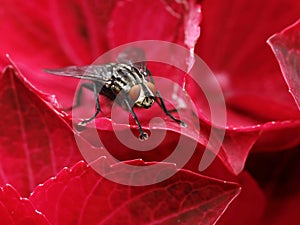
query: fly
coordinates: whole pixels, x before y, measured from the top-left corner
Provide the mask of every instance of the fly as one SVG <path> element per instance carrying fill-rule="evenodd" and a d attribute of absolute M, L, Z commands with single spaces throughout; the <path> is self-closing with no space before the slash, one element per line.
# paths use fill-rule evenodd
<path fill-rule="evenodd" d="M 115 101 L 123 108 L 129 111 L 139 128 L 139 136 L 140 140 L 145 140 L 149 137 L 146 132 L 144 132 L 136 114 L 131 106 L 134 106 L 147 109 L 151 107 L 155 101 L 157 102 L 167 116 L 168 116 L 174 121 L 185 127 L 186 126 L 184 122 L 174 117 L 166 107 L 160 93 L 156 88 L 152 74 L 146 66 L 144 61 L 132 63 L 133 58 L 144 54 L 140 49 L 135 48 L 133 49 L 127 49 L 119 55 L 116 63 L 111 63 L 100 65 L 76 66 L 72 66 L 56 69 L 46 69 L 45 72 L 62 76 L 69 76 L 91 81 L 90 83 L 82 83 L 77 92 L 74 107 L 80 106 L 80 101 L 83 88 L 93 91 L 95 100 L 95 105 L 96 111 L 91 117 L 80 122 L 79 125 L 85 126 L 88 123 L 96 118 L 96 117 L 101 111 L 99 99 L 99 94 L 105 96 L 110 99 Z"/>

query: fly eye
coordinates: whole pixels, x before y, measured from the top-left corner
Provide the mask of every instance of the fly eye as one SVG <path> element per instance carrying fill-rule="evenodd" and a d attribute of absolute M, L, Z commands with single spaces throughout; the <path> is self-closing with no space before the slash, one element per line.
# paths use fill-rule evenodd
<path fill-rule="evenodd" d="M 138 99 L 140 95 L 140 91 L 141 89 L 139 85 L 135 85 L 130 89 L 129 94 L 129 98 L 134 102 Z"/>
<path fill-rule="evenodd" d="M 146 86 L 147 84 L 147 86 L 154 95 L 156 95 L 156 88 L 154 84 L 150 82 L 147 82 Z"/>

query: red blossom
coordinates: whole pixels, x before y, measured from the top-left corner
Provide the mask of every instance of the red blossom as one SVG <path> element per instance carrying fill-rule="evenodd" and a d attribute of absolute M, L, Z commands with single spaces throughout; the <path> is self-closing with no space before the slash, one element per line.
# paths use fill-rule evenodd
<path fill-rule="evenodd" d="M 222 86 L 228 109 L 228 124 L 233 133 L 247 133 L 255 130 L 259 131 L 259 138 L 254 141 L 254 146 L 250 146 L 253 152 L 258 151 L 268 151 L 262 161 L 260 152 L 250 155 L 250 160 L 246 166 L 251 172 L 263 188 L 268 200 L 268 206 L 262 224 L 291 224 L 297 213 L 293 199 L 298 198 L 299 188 L 299 179 L 294 170 L 295 165 L 292 159 L 299 160 L 299 155 L 295 153 L 291 154 L 291 147 L 295 147 L 296 152 L 299 144 L 299 111 L 289 92 L 275 58 L 266 43 L 270 36 L 284 29 L 281 33 L 272 37 L 268 42 L 272 45 L 292 94 L 297 100 L 297 81 L 299 75 L 297 71 L 298 65 L 297 59 L 299 26 L 295 25 L 285 29 L 299 19 L 300 5 L 298 1 L 257 1 L 220 1 L 203 1 L 202 7 L 203 11 L 203 20 L 201 34 L 196 51 L 214 71 Z M 238 216 L 234 220 L 241 220 L 239 224 L 247 224 L 243 218 Z M 279 150 L 284 150 L 288 156 L 281 158 L 282 152 L 274 153 Z M 277 163 L 272 162 L 275 154 Z M 289 162 L 294 166 L 288 167 Z M 279 193 L 290 193 L 285 195 Z M 291 188 L 295 191 L 290 192 Z"/>
<path fill-rule="evenodd" d="M 196 47 L 196 52 L 209 66 L 213 71 L 221 84 L 226 101 L 228 120 L 228 127 L 236 131 L 247 132 L 254 130 L 258 130 L 261 132 L 260 137 L 254 148 L 257 150 L 264 150 L 271 151 L 288 148 L 299 144 L 299 122 L 300 116 L 299 111 L 291 96 L 285 83 L 275 58 L 272 52 L 266 42 L 268 38 L 296 21 L 300 14 L 300 5 L 299 1 L 294 0 L 259 1 L 226 1 L 213 0 L 211 1 L 203 1 L 202 7 L 203 13 L 203 22 L 201 25 L 201 35 Z"/>
<path fill-rule="evenodd" d="M 247 165 L 247 170 L 251 172 L 259 183 L 267 199 L 267 207 L 259 225 L 269 225 L 274 224 L 278 225 L 285 224 L 294 224 L 298 220 L 299 210 L 299 196 L 300 190 L 299 175 L 300 163 L 299 165 L 300 154 L 299 147 L 278 152 L 272 154 L 266 153 L 257 153 L 250 156 Z"/>
<path fill-rule="evenodd" d="M 273 36 L 267 41 L 271 46 L 277 58 L 286 82 L 287 82 L 290 92 L 294 98 L 297 104 L 299 109 L 300 109 L 300 67 L 300 19 L 297 22 L 284 30 L 280 33 Z"/>
<path fill-rule="evenodd" d="M 272 37 L 269 41 L 280 63 L 279 67 L 266 41 L 272 35 L 279 32 L 297 20 L 299 16 L 299 2 L 295 0 L 257 1 L 246 2 L 232 1 L 201 1 L 201 6 L 193 0 L 187 1 L 164 0 L 160 1 L 140 1 L 118 0 L 111 1 L 83 0 L 69 1 L 46 0 L 26 2 L 18 0 L 3 0 L 0 13 L 1 25 L 0 49 L 0 64 L 4 69 L 0 79 L 1 128 L 0 146 L 1 156 L 0 179 L 2 186 L 9 182 L 25 197 L 35 188 L 30 200 L 54 224 L 85 223 L 92 224 L 105 223 L 112 224 L 137 218 L 134 224 L 144 224 L 163 221 L 167 224 L 174 224 L 180 220 L 182 224 L 212 224 L 222 215 L 217 224 L 272 224 L 275 220 L 278 225 L 291 221 L 284 213 L 288 210 L 293 219 L 295 215 L 293 196 L 299 197 L 299 189 L 295 188 L 287 197 L 279 193 L 294 186 L 298 187 L 295 174 L 283 165 L 288 184 L 284 188 L 276 186 L 280 181 L 271 176 L 269 180 L 260 177 L 260 169 L 265 171 L 269 164 L 258 160 L 262 154 L 276 155 L 275 151 L 282 150 L 287 154 L 299 144 L 300 124 L 299 110 L 294 100 L 299 103 L 298 89 L 299 68 L 299 23 Z M 78 80 L 44 74 L 43 69 L 74 65 L 90 64 L 101 54 L 123 43 L 150 39 L 168 41 L 187 47 L 191 53 L 197 41 L 196 51 L 213 70 L 222 87 L 226 103 L 227 127 L 215 126 L 210 115 L 211 111 L 202 90 L 185 74 L 165 65 L 148 63 L 153 74 L 160 74 L 180 84 L 193 99 L 199 119 L 190 109 L 179 109 L 188 124 L 188 129 L 183 129 L 167 117 L 157 104 L 147 111 L 136 111 L 145 130 L 149 130 L 149 119 L 159 116 L 165 120 L 166 128 L 157 123 L 149 138 L 166 135 L 162 142 L 151 151 L 137 151 L 120 142 L 113 131 L 110 110 L 111 102 L 104 98 L 100 99 L 104 105 L 102 114 L 96 121 L 97 132 L 109 152 L 119 160 L 143 166 L 167 159 L 182 136 L 184 141 L 180 149 L 186 153 L 189 146 L 195 144 L 195 150 L 188 162 L 176 175 L 158 184 L 142 187 L 124 186 L 104 179 L 83 163 L 57 173 L 62 167 L 71 165 L 81 159 L 78 149 L 92 155 L 92 159 L 103 163 L 103 149 L 92 145 L 88 136 L 91 125 L 76 137 L 78 142 L 74 141 L 70 118 L 60 107 L 71 106 Z M 210 166 L 201 173 L 210 177 L 199 176 L 199 164 L 206 149 L 211 129 L 217 130 L 208 149 L 219 154 Z M 100 164 L 114 175 L 113 168 L 124 170 L 124 162 L 112 167 Z M 200 120 L 199 138 L 193 134 L 193 123 Z M 166 98 L 173 93 L 169 86 L 158 84 L 159 90 L 166 90 Z M 227 207 L 238 191 L 238 185 L 224 181 L 234 181 L 242 187 L 240 195 Z M 6 53 L 10 54 L 17 66 L 7 66 Z M 26 200 L 26 206 L 32 218 L 37 218 L 30 203 Z M 118 124 L 116 130 L 127 135 L 126 124 Z M 135 120 L 129 120 L 131 130 L 137 135 Z M 172 162 L 157 163 L 163 168 L 169 168 Z M 12 220 L 4 209 L 4 217 L 9 225 Z M 224 140 L 216 134 L 226 128 Z M 294 98 L 289 93 L 281 73 L 280 68 Z M 192 187 L 192 192 L 186 193 L 186 186 Z M 168 102 L 168 108 L 173 107 L 176 102 Z M 272 212 L 275 208 L 279 213 L 276 218 Z M 46 92 L 57 95 L 57 102 L 54 96 L 42 93 Z M 171 192 L 165 185 L 175 187 Z M 116 209 L 127 201 L 121 210 Z M 141 163 L 137 158 L 142 158 L 146 163 Z M 268 207 L 264 215 L 266 199 Z M 282 165 L 279 156 L 277 164 Z M 11 189 L 6 187 L 7 192 L 12 193 Z M 295 159 L 300 157 L 294 153 Z M 44 185 L 36 187 L 40 182 Z"/>

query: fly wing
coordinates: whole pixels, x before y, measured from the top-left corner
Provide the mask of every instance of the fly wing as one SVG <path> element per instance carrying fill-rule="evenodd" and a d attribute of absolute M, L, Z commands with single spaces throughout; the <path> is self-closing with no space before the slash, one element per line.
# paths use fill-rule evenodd
<path fill-rule="evenodd" d="M 139 72 L 142 72 L 146 74 L 147 69 L 146 66 L 146 56 L 144 50 L 140 48 L 136 47 L 129 47 L 127 48 L 118 54 L 117 61 L 119 63 L 121 63 L 134 66 L 135 67 L 141 71 Z"/>
<path fill-rule="evenodd" d="M 54 69 L 45 69 L 44 71 L 48 73 L 61 76 L 65 76 L 78 78 L 88 80 L 101 82 L 105 82 L 110 79 L 113 73 L 113 67 L 116 65 L 111 63 L 112 64 L 98 65 L 78 66 L 70 66 L 62 68 Z"/>

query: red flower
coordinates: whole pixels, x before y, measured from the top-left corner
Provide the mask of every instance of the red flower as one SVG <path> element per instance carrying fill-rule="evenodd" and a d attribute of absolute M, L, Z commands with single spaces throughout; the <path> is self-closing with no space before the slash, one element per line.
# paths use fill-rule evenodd
<path fill-rule="evenodd" d="M 247 3 L 216 1 L 203 1 L 202 7 L 203 15 L 200 38 L 197 43 L 196 51 L 213 70 L 222 87 L 227 107 L 227 123 L 225 137 L 218 155 L 209 168 L 199 174 L 198 167 L 212 128 L 222 132 L 223 127 L 213 127 L 204 96 L 192 80 L 173 68 L 148 63 L 153 74 L 164 74 L 184 87 L 194 101 L 200 121 L 201 130 L 198 140 L 191 134 L 193 117 L 185 117 L 190 126 L 185 130 L 165 117 L 160 107 L 154 106 L 145 114 L 143 110 L 136 112 L 146 130 L 149 119 L 155 116 L 166 118 L 166 128 L 153 129 L 151 136 L 160 136 L 165 132 L 165 139 L 151 151 L 135 151 L 118 141 L 114 133 L 108 111 L 96 120 L 97 131 L 106 148 L 122 162 L 112 165 L 105 165 L 110 161 L 104 159 L 102 150 L 94 148 L 87 142 L 76 135 L 77 144 L 73 138 L 70 116 L 61 110 L 59 104 L 66 107 L 71 105 L 78 80 L 45 74 L 41 69 L 75 65 L 90 64 L 97 57 L 112 48 L 128 42 L 151 39 L 168 41 L 182 45 L 192 51 L 199 35 L 199 24 L 202 15 L 198 4 L 193 1 L 72 1 L 35 1 L 28 3 L 16 1 L 2 1 L 3 9 L 0 13 L 1 20 L 7 22 L 0 27 L 2 32 L 0 44 L 1 48 L 0 65 L 6 68 L 0 78 L 0 94 L 2 134 L 0 138 L 1 163 L 0 176 L 2 185 L 11 183 L 24 197 L 33 192 L 29 199 L 38 210 L 42 212 L 51 224 L 118 224 L 121 220 L 125 224 L 212 224 L 221 216 L 218 224 L 258 224 L 263 219 L 264 224 L 275 221 L 273 213 L 263 215 L 266 198 L 268 203 L 266 212 L 281 203 L 273 197 L 278 195 L 293 216 L 295 212 L 292 208 L 294 203 L 274 189 L 277 181 L 272 169 L 256 160 L 277 160 L 281 175 L 289 174 L 286 188 L 290 188 L 295 182 L 295 176 L 281 159 L 281 155 L 273 151 L 283 150 L 287 161 L 300 154 L 287 149 L 299 145 L 300 121 L 299 111 L 294 100 L 288 92 L 275 58 L 270 49 L 265 43 L 267 38 L 294 22 L 299 14 L 296 1 L 282 2 L 278 0 L 270 5 L 266 3 L 264 11 L 260 2 Z M 295 26 L 270 40 L 280 61 L 281 68 L 296 100 L 298 102 L 297 81 L 299 75 L 298 60 L 299 44 L 296 37 L 299 33 L 299 26 Z M 120 173 L 141 181 L 159 180 L 162 175 L 176 172 L 172 161 L 156 163 L 167 158 L 178 143 L 182 136 L 186 148 L 196 143 L 196 149 L 189 162 L 172 177 L 159 183 L 141 187 L 126 186 L 103 178 L 102 176 L 118 177 Z M 64 166 L 71 166 L 81 159 L 77 147 L 97 159 L 91 166 L 103 172 L 101 176 L 83 162 L 78 163 L 71 169 L 64 169 L 57 174 Z M 157 177 L 142 169 L 158 164 Z M 215 136 L 209 150 L 217 152 L 219 139 Z M 144 176 L 127 170 L 127 165 L 137 166 Z M 13 213 L 10 207 L 1 207 L 0 214 L 8 215 Z M 271 175 L 269 181 L 259 176 L 262 169 Z M 6 52 L 16 64 L 7 68 Z M 239 192 L 239 185 L 243 189 L 223 215 L 224 210 Z M 28 210 L 34 221 L 38 219 L 35 212 Z M 42 93 L 38 90 L 57 95 L 57 101 L 53 96 Z M 163 86 L 159 88 L 170 94 L 168 87 Z M 9 222 L 21 219 L 21 217 L 11 217 Z M 280 222 L 288 220 L 278 214 Z M 191 111 L 181 109 L 185 116 Z M 291 194 L 300 195 L 296 188 Z M 137 131 L 133 120 L 131 129 Z M 119 131 L 123 133 L 124 127 L 118 126 Z M 269 18 L 276 22 L 269 25 Z M 229 183 L 221 181 L 228 180 L 237 183 Z M 110 103 L 103 98 L 100 102 Z M 254 153 L 247 157 L 251 149 Z M 252 173 L 256 180 L 251 177 L 248 172 Z M 45 183 L 41 186 L 35 187 L 41 182 Z"/>
<path fill-rule="evenodd" d="M 197 44 L 196 51 L 212 69 L 217 77 L 222 87 L 226 101 L 229 129 L 237 129 L 241 131 L 248 132 L 252 130 L 260 130 L 260 136 L 254 147 L 255 150 L 264 151 L 271 151 L 285 149 L 295 146 L 299 144 L 299 120 L 300 116 L 299 111 L 288 90 L 275 57 L 266 42 L 271 35 L 280 31 L 295 22 L 298 18 L 300 10 L 298 1 L 289 0 L 285 1 L 278 0 L 270 2 L 266 1 L 262 4 L 258 1 L 244 2 L 236 1 L 222 1 L 214 0 L 212 1 L 203 1 L 203 10 L 205 14 L 202 26 L 202 31 L 201 36 Z M 289 47 L 297 47 L 296 42 Z"/>
<path fill-rule="evenodd" d="M 196 51 L 212 69 L 221 84 L 226 101 L 228 120 L 228 128 L 245 134 L 254 130 L 259 130 L 259 135 L 254 145 L 246 168 L 255 177 L 266 194 L 268 203 L 264 219 L 261 224 L 292 224 L 297 213 L 294 201 L 299 194 L 299 183 L 295 172 L 298 164 L 293 159 L 300 159 L 297 151 L 299 144 L 299 118 L 300 114 L 294 99 L 298 102 L 297 80 L 299 79 L 299 26 L 296 24 L 268 40 L 271 35 L 279 32 L 299 19 L 300 5 L 298 1 L 255 1 L 220 1 L 203 1 L 202 7 L 203 11 L 203 20 L 200 39 L 197 44 Z M 280 68 L 266 42 L 271 44 L 279 62 Z M 290 94 L 282 76 L 282 71 L 288 84 L 290 91 Z M 240 224 L 246 224 L 244 220 L 239 217 Z M 267 153 L 253 153 L 262 151 Z M 279 150 L 286 151 L 274 153 Z"/>

